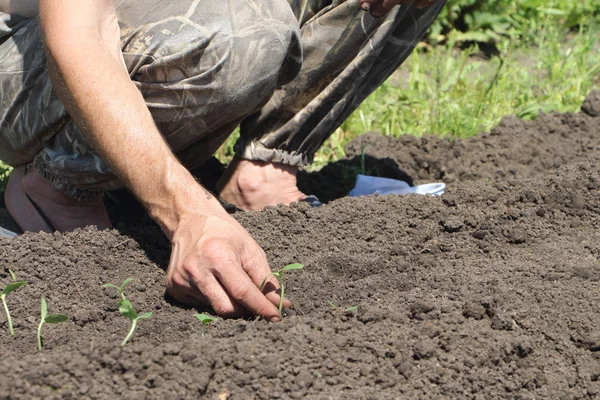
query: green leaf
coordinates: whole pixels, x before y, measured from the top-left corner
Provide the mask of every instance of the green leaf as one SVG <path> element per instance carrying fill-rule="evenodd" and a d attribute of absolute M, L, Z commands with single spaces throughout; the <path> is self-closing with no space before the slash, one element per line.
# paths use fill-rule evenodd
<path fill-rule="evenodd" d="M 214 316 L 202 313 L 203 314 L 195 314 L 195 317 L 199 320 L 205 325 L 209 324 L 215 321 L 219 320 L 219 318 Z"/>
<path fill-rule="evenodd" d="M 121 290 L 122 291 L 125 287 L 127 285 L 133 281 L 135 279 L 133 278 L 128 278 L 124 280 L 120 288 Z"/>
<path fill-rule="evenodd" d="M 121 292 L 121 288 L 113 284 L 109 284 L 111 283 L 102 285 L 102 287 L 107 288 L 112 288 L 116 289 L 119 293 Z"/>
<path fill-rule="evenodd" d="M 348 308 L 344 311 L 347 312 L 352 312 L 357 310 L 358 308 L 358 306 L 353 306 Z"/>
<path fill-rule="evenodd" d="M 290 270 L 295 270 L 302 269 L 305 267 L 301 264 L 289 264 L 281 269 L 280 272 L 282 272 Z"/>
<path fill-rule="evenodd" d="M 136 319 L 149 319 L 153 314 L 153 312 L 149 312 L 145 313 L 137 317 L 139 318 Z"/>
<path fill-rule="evenodd" d="M 137 313 L 134 309 L 131 303 L 131 302 L 124 298 L 118 302 L 119 310 L 120 314 L 132 321 L 136 320 L 138 318 L 138 314 Z"/>
<path fill-rule="evenodd" d="M 260 290 L 261 292 L 263 291 L 266 284 L 267 279 L 271 276 L 274 276 L 275 274 L 276 273 L 272 273 L 268 275 L 263 279 L 263 280 L 260 286 Z"/>
<path fill-rule="evenodd" d="M 47 316 L 47 303 L 44 297 L 42 297 L 41 300 L 41 319 L 45 321 L 45 320 Z"/>
<path fill-rule="evenodd" d="M 330 300 L 327 300 L 328 303 L 331 309 L 335 309 L 337 308 L 335 304 Z"/>
<path fill-rule="evenodd" d="M 68 321 L 69 319 L 70 318 L 66 315 L 60 314 L 56 314 L 48 316 L 44 319 L 44 323 L 55 324 Z"/>
<path fill-rule="evenodd" d="M 12 292 L 18 289 L 26 284 L 28 282 L 22 281 L 20 282 L 15 282 L 7 285 L 2 292 L 2 294 L 7 295 Z"/>
<path fill-rule="evenodd" d="M 11 276 L 11 277 L 15 283 L 17 280 L 17 278 L 15 274 L 12 270 L 8 269 L 10 270 L 8 270 Z"/>

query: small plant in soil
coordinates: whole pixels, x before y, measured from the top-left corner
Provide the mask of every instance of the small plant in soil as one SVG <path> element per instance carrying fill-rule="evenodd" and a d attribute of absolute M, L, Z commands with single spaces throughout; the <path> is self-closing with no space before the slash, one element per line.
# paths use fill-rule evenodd
<path fill-rule="evenodd" d="M 37 332 L 37 336 L 38 348 L 41 352 L 43 350 L 42 341 L 42 337 L 41 332 L 42 328 L 45 323 L 54 324 L 60 323 L 68 321 L 69 317 L 67 315 L 61 314 L 48 315 L 47 308 L 47 303 L 44 297 L 42 297 L 41 302 L 41 320 L 38 326 Z"/>
<path fill-rule="evenodd" d="M 284 280 L 284 274 L 286 271 L 303 269 L 305 267 L 301 264 L 290 264 L 277 271 L 273 272 L 265 277 L 262 282 L 260 288 L 261 292 L 262 292 L 266 284 L 267 279 L 271 276 L 273 276 L 278 279 L 280 286 L 280 295 L 279 312 L 281 313 L 283 309 L 283 305 L 285 289 Z"/>
<path fill-rule="evenodd" d="M 9 329 L 10 336 L 14 336 L 14 331 L 13 327 L 12 320 L 6 300 L 6 296 L 11 293 L 17 290 L 26 284 L 28 282 L 22 281 L 18 281 L 16 276 L 12 270 L 8 270 L 12 278 L 13 282 L 7 285 L 2 291 L 0 295 L 0 298 L 2 302 L 5 312 Z"/>
<path fill-rule="evenodd" d="M 347 308 L 343 311 L 346 313 L 350 313 L 358 310 L 358 306 L 352 306 Z M 331 300 L 327 300 L 327 301 L 329 305 L 332 310 L 336 310 L 337 308 L 337 306 Z"/>
<path fill-rule="evenodd" d="M 113 288 L 119 292 L 121 299 L 118 304 L 120 314 L 130 320 L 132 324 L 130 330 L 124 340 L 122 341 L 121 346 L 125 346 L 129 341 L 133 335 L 137 326 L 138 321 L 142 319 L 148 319 L 152 316 L 153 312 L 149 312 L 139 315 L 133 307 L 130 301 L 125 297 L 124 293 L 124 289 L 126 285 L 133 281 L 133 278 L 128 278 L 119 286 L 112 284 L 106 284 L 102 287 L 109 288 Z"/>
<path fill-rule="evenodd" d="M 200 314 L 195 314 L 195 317 L 202 322 L 203 326 L 202 331 L 202 337 L 203 335 L 204 337 L 207 326 L 216 321 L 220 319 L 219 318 L 214 316 L 202 313 Z"/>

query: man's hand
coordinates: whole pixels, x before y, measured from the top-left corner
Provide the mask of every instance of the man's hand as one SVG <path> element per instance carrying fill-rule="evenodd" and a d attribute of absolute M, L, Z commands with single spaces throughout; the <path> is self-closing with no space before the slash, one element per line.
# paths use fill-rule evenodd
<path fill-rule="evenodd" d="M 211 305 L 217 314 L 227 317 L 237 317 L 249 314 L 261 316 L 271 322 L 280 321 L 280 315 L 276 305 L 279 301 L 279 295 L 273 290 L 278 286 L 275 279 L 269 280 L 266 297 L 258 288 L 264 278 L 271 273 L 264 251 L 257 244 L 237 221 L 223 211 L 212 214 L 206 213 L 186 216 L 180 221 L 172 239 L 173 247 L 167 278 L 167 289 L 171 295 L 180 301 L 189 304 Z M 286 300 L 283 304 L 288 307 L 292 304 Z"/>
<path fill-rule="evenodd" d="M 414 2 L 417 8 L 422 8 L 429 7 L 435 4 L 438 0 L 359 0 L 359 4 L 361 9 L 365 11 L 369 11 L 373 17 L 377 18 L 381 17 L 385 15 L 395 6 L 399 4 L 410 4 Z"/>
<path fill-rule="evenodd" d="M 279 313 L 276 307 L 280 297 L 272 290 L 278 286 L 273 281 L 268 296 L 263 295 L 257 287 L 270 272 L 264 253 L 245 230 L 225 212 L 217 200 L 205 191 L 175 157 L 159 132 L 141 94 L 129 77 L 120 48 L 120 34 L 114 0 L 40 0 L 40 21 L 46 47 L 50 76 L 55 90 L 71 116 L 94 148 L 112 168 L 121 181 L 133 192 L 163 229 L 173 244 L 173 252 L 167 278 L 168 289 L 173 296 L 186 303 L 212 305 L 221 316 L 235 316 L 250 312 L 272 321 L 279 319 Z"/>

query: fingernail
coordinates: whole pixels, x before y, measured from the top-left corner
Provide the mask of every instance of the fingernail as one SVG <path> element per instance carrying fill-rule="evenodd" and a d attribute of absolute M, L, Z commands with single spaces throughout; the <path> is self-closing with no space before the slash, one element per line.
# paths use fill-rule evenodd
<path fill-rule="evenodd" d="M 267 320 L 272 323 L 276 323 L 281 321 L 281 318 L 276 316 L 277 317 L 272 317 Z"/>
<path fill-rule="evenodd" d="M 361 9 L 364 11 L 369 11 L 371 8 L 371 3 L 367 2 L 363 2 L 361 5 Z"/>

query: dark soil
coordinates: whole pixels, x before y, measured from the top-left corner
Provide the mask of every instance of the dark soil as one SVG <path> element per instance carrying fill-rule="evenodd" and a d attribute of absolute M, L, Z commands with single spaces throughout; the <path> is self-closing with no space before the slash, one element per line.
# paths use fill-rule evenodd
<path fill-rule="evenodd" d="M 600 118 L 585 114 L 547 115 L 532 123 L 507 117 L 494 132 L 464 141 L 404 137 L 398 140 L 367 135 L 349 146 L 348 154 L 361 156 L 362 139 L 367 167 L 417 182 L 436 180 L 448 182 L 448 192 L 440 198 L 413 195 L 339 199 L 320 209 L 299 206 L 271 208 L 263 212 L 234 214 L 265 249 L 274 268 L 293 262 L 304 262 L 306 270 L 289 274 L 287 287 L 296 307 L 280 324 L 239 320 L 218 321 L 204 335 L 194 310 L 182 308 L 164 297 L 164 271 L 169 255 L 169 244 L 154 226 L 129 228 L 130 235 L 89 229 L 63 235 L 26 234 L 0 246 L 1 281 L 9 282 L 8 268 L 30 283 L 7 298 L 15 321 L 16 338 L 9 338 L 4 316 L 0 316 L 0 343 L 2 347 L 0 399 L 197 399 L 275 399 L 509 398 L 515 399 L 596 397 L 600 391 L 600 157 Z M 130 346 L 118 346 L 128 329 L 128 322 L 117 313 L 117 294 L 101 285 L 120 282 L 128 277 L 136 277 L 127 292 L 138 312 L 155 311 L 153 318 L 142 321 Z M 321 196 L 340 197 L 341 177 L 355 175 L 356 161 L 345 161 L 321 173 L 304 176 L 304 185 Z M 41 295 L 47 296 L 50 313 L 63 312 L 72 317 L 69 323 L 44 326 L 45 352 L 36 352 L 35 334 Z M 358 305 L 357 312 L 344 310 Z"/>

